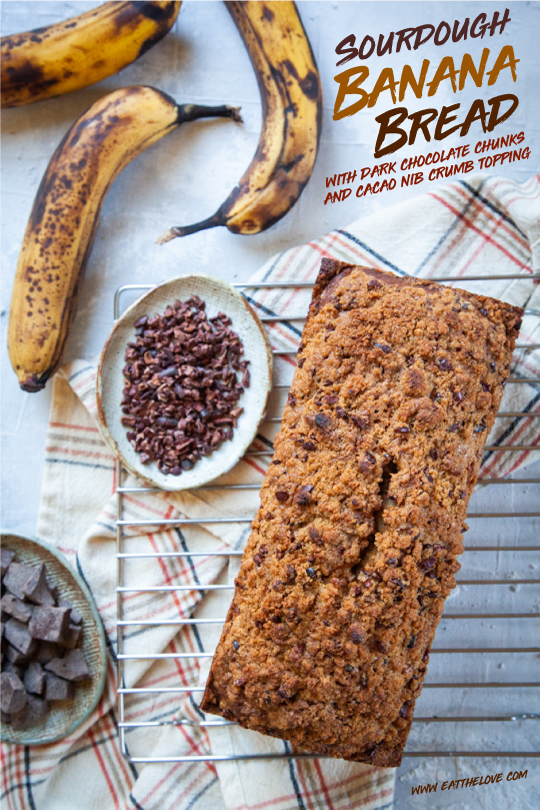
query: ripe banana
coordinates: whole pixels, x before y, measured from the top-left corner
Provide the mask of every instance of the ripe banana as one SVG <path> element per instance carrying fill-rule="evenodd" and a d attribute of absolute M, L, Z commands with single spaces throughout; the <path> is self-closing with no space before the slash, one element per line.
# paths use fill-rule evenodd
<path fill-rule="evenodd" d="M 294 2 L 248 0 L 244 2 L 226 2 L 227 6 L 240 32 L 251 58 L 257 77 L 262 98 L 263 122 L 258 148 L 250 165 L 237 186 L 213 216 L 199 223 L 184 227 L 173 227 L 157 240 L 160 245 L 174 238 L 219 225 L 225 225 L 232 233 L 255 234 L 271 226 L 287 213 L 296 202 L 312 174 L 320 136 L 322 116 L 322 97 L 318 70 L 305 32 Z"/>
<path fill-rule="evenodd" d="M 3 37 L 1 41 L 1 108 L 21 106 L 36 101 L 61 95 L 93 84 L 117 72 L 141 56 L 162 38 L 175 22 L 181 3 L 161 0 L 157 2 L 108 2 L 94 9 L 60 23 L 15 35 Z"/>
<path fill-rule="evenodd" d="M 104 197 L 114 179 L 125 166 L 142 151 L 184 122 L 214 116 L 241 120 L 237 109 L 228 106 L 206 107 L 195 105 L 177 105 L 171 97 L 150 87 L 133 86 L 120 89 L 100 99 L 70 128 L 53 155 L 41 183 L 31 212 L 18 262 L 12 296 L 8 337 L 9 356 L 22 388 L 31 392 L 40 390 L 59 365 L 75 312 L 85 266 L 90 254 Z"/>

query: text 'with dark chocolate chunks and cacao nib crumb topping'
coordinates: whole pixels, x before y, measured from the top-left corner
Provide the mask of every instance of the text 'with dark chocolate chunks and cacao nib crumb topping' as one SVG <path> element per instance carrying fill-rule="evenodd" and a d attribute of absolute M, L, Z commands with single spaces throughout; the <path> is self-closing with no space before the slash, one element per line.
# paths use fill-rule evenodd
<path fill-rule="evenodd" d="M 208 320 L 204 303 L 197 295 L 184 302 L 177 300 L 160 315 L 141 317 L 136 323 L 136 340 L 128 344 L 125 355 L 127 363 L 123 371 L 125 382 L 122 404 L 122 424 L 129 429 L 127 437 L 139 454 L 142 463 L 156 462 L 162 473 L 176 476 L 192 468 L 201 457 L 210 455 L 223 441 L 232 439 L 233 431 L 243 410 L 236 404 L 250 383 L 249 361 L 242 359 L 244 348 L 238 335 L 231 327 L 232 321 L 223 312 Z"/>
<path fill-rule="evenodd" d="M 298 361 L 275 450 L 261 492 L 261 501 L 243 557 L 234 596 L 207 683 L 202 709 L 257 731 L 290 741 L 304 751 L 387 767 L 399 764 L 427 667 L 429 652 L 445 599 L 455 585 L 468 501 L 479 471 L 483 448 L 498 409 L 523 311 L 494 299 L 433 283 L 323 259 L 302 338 Z"/>

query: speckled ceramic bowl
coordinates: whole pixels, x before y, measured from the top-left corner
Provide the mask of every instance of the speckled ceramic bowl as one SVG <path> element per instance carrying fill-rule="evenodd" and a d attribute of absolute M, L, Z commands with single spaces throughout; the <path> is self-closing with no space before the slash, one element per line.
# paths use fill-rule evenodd
<path fill-rule="evenodd" d="M 53 701 L 50 705 L 50 710 L 47 715 L 39 724 L 27 729 L 16 731 L 7 723 L 1 722 L 1 741 L 26 745 L 41 745 L 58 741 L 74 731 L 79 725 L 87 719 L 96 706 L 103 691 L 107 666 L 105 636 L 101 620 L 89 589 L 79 575 L 69 564 L 60 552 L 43 541 L 10 532 L 1 532 L 1 545 L 15 553 L 17 562 L 37 566 L 42 563 L 46 565 L 48 578 L 57 586 L 60 599 L 66 599 L 82 614 L 82 649 L 90 671 L 91 679 L 75 684 L 74 700 Z"/>
<path fill-rule="evenodd" d="M 264 416 L 272 383 L 272 351 L 265 331 L 257 316 L 243 297 L 227 283 L 213 277 L 201 275 L 187 275 L 172 279 L 150 290 L 126 310 L 116 323 L 104 347 L 98 368 L 97 389 L 98 410 L 104 437 L 125 467 L 148 483 L 170 491 L 178 491 L 200 487 L 230 470 L 243 455 L 255 437 L 260 423 Z M 122 373 L 127 343 L 135 339 L 135 323 L 141 316 L 160 314 L 177 299 L 184 301 L 195 295 L 205 301 L 208 319 L 214 317 L 222 310 L 231 318 L 233 330 L 239 335 L 244 347 L 244 359 L 250 360 L 250 384 L 236 404 L 244 409 L 239 418 L 231 440 L 225 441 L 210 455 L 199 460 L 192 469 L 177 476 L 162 474 L 156 463 L 142 464 L 139 455 L 127 438 L 128 429 L 121 424 L 121 403 L 125 381 Z"/>

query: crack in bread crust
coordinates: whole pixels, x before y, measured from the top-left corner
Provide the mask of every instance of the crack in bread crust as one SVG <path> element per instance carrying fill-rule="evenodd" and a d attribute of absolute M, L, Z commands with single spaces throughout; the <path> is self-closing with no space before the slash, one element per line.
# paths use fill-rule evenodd
<path fill-rule="evenodd" d="M 234 596 L 210 673 L 202 708 L 262 733 L 288 740 L 305 751 L 387 767 L 399 764 L 427 667 L 430 647 L 448 594 L 455 585 L 468 501 L 478 474 L 483 446 L 495 419 L 523 312 L 516 307 L 462 290 L 324 259 L 317 279 L 281 429 L 261 492 L 261 501 L 244 554 Z"/>

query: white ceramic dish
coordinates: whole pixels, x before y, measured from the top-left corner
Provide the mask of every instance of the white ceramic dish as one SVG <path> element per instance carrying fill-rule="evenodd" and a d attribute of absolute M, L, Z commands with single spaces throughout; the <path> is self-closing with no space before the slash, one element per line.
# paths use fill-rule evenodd
<path fill-rule="evenodd" d="M 125 467 L 148 483 L 170 491 L 179 491 L 198 487 L 213 480 L 231 469 L 243 455 L 255 437 L 260 423 L 264 416 L 272 383 L 272 351 L 265 331 L 257 316 L 243 297 L 227 283 L 213 277 L 201 275 L 186 275 L 162 283 L 141 297 L 125 311 L 116 323 L 104 347 L 98 368 L 97 387 L 98 409 L 103 435 Z M 208 319 L 214 317 L 222 310 L 232 319 L 232 329 L 239 335 L 244 347 L 244 358 L 250 361 L 249 369 L 251 378 L 250 384 L 236 404 L 244 408 L 233 434 L 232 440 L 224 441 L 211 455 L 201 458 L 192 469 L 177 476 L 163 474 L 154 462 L 142 464 L 138 454 L 127 438 L 127 428 L 121 424 L 121 403 L 124 385 L 125 350 L 128 342 L 135 340 L 135 323 L 141 316 L 160 314 L 177 299 L 184 301 L 195 295 L 205 301 Z"/>

